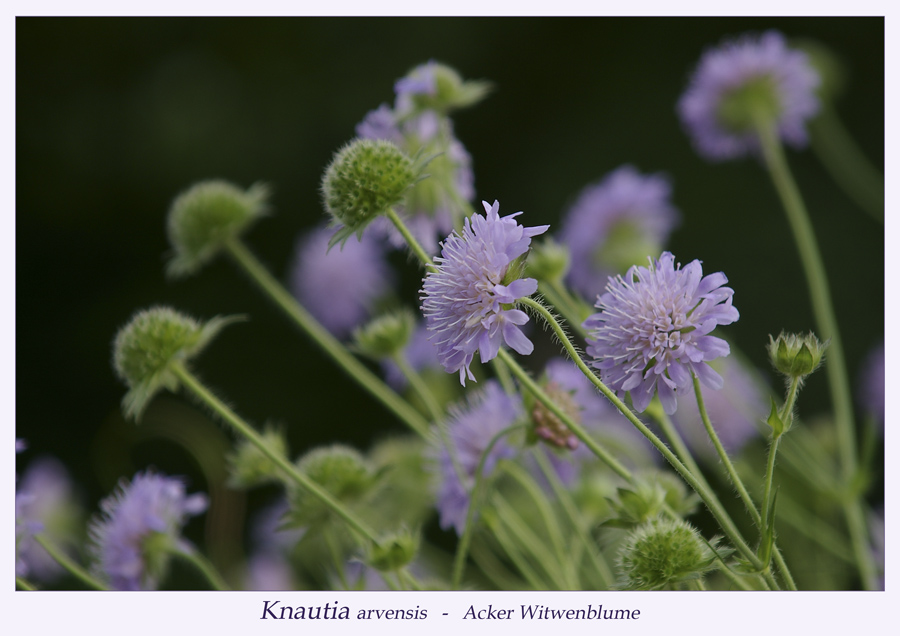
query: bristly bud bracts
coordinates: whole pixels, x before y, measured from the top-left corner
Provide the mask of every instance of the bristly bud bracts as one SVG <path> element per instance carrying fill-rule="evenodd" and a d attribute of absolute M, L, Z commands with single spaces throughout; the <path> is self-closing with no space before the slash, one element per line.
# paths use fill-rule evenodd
<path fill-rule="evenodd" d="M 783 332 L 776 338 L 769 336 L 770 342 L 767 348 L 770 359 L 775 369 L 790 379 L 797 378 L 803 379 L 817 369 L 823 361 L 824 353 L 830 341 L 822 342 L 811 332 L 805 335 L 789 334 Z"/>

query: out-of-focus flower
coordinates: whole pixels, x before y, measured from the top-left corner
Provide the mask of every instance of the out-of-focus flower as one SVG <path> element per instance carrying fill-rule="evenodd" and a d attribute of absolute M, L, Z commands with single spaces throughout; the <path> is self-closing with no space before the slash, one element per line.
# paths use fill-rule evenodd
<path fill-rule="evenodd" d="M 422 294 L 422 310 L 442 364 L 448 373 L 459 372 L 460 381 L 464 386 L 466 378 L 474 380 L 469 366 L 478 350 L 482 362 L 493 360 L 503 342 L 519 353 L 525 355 L 532 353 L 533 345 L 518 327 L 529 321 L 526 313 L 514 307 L 517 299 L 533 294 L 537 289 L 537 280 L 529 278 L 520 278 L 522 259 L 529 247 L 531 238 L 546 231 L 549 226 L 523 227 L 514 220 L 518 213 L 501 218 L 498 213 L 499 203 L 495 201 L 493 206 L 483 201 L 486 216 L 476 214 L 466 221 L 462 234 L 453 233 L 442 244 L 441 256 L 436 257 L 437 269 L 426 274 Z"/>
<path fill-rule="evenodd" d="M 636 410 L 643 411 L 657 392 L 666 413 L 673 414 L 677 409 L 676 391 L 692 391 L 692 379 L 695 374 L 708 388 L 720 389 L 723 380 L 706 362 L 730 354 L 729 345 L 722 339 L 709 335 L 717 325 L 726 325 L 738 320 L 739 314 L 732 304 L 733 289 L 724 286 L 728 279 L 720 272 L 703 277 L 701 262 L 695 259 L 682 269 L 670 252 L 665 253 L 648 267 L 632 266 L 625 275 L 610 279 L 605 292 L 597 300 L 596 307 L 601 310 L 587 319 L 583 325 L 589 330 L 587 353 L 593 357 L 593 366 L 601 371 L 601 379 L 622 398 L 629 391 Z"/>
<path fill-rule="evenodd" d="M 758 125 L 773 126 L 782 140 L 795 147 L 802 147 L 807 143 L 806 121 L 818 112 L 819 102 L 815 92 L 820 79 L 804 52 L 787 47 L 784 36 L 774 30 L 758 35 L 748 35 L 729 41 L 704 53 L 687 89 L 678 103 L 678 111 L 698 153 L 710 160 L 726 160 L 757 152 L 759 148 Z"/>
<path fill-rule="evenodd" d="M 255 514 L 250 525 L 250 534 L 253 550 L 247 562 L 247 570 L 244 581 L 244 586 L 246 590 L 267 591 L 291 590 L 297 588 L 296 579 L 291 563 L 290 552 L 302 537 L 306 530 L 293 528 L 289 529 L 281 527 L 289 508 L 287 498 L 280 498 Z"/>
<path fill-rule="evenodd" d="M 865 413 L 871 417 L 883 431 L 885 418 L 885 351 L 884 342 L 882 342 L 870 351 L 863 362 L 858 394 L 859 403 Z"/>
<path fill-rule="evenodd" d="M 101 502 L 102 515 L 92 522 L 90 532 L 99 574 L 110 581 L 111 588 L 118 590 L 155 590 L 165 573 L 173 550 L 189 551 L 195 549 L 181 537 L 181 531 L 189 516 L 198 515 L 207 509 L 208 501 L 204 494 L 186 495 L 184 483 L 177 478 L 168 477 L 149 472 L 136 474 L 131 483 L 122 482 L 117 492 Z"/>
<path fill-rule="evenodd" d="M 383 245 L 374 237 L 364 234 L 360 240 L 349 240 L 343 245 L 329 250 L 329 242 L 332 232 L 329 228 L 321 227 L 306 233 L 297 240 L 294 257 L 289 276 L 289 283 L 292 293 L 308 311 L 334 335 L 339 338 L 346 337 L 369 317 L 377 300 L 389 292 L 394 282 L 394 276 L 385 258 Z"/>
<path fill-rule="evenodd" d="M 468 107 L 482 100 L 490 90 L 491 83 L 481 80 L 464 80 L 455 69 L 432 60 L 412 69 L 407 75 L 396 82 L 394 88 L 397 97 L 396 110 L 403 115 L 414 114 L 424 111 L 432 111 L 443 114 L 461 108 Z"/>
<path fill-rule="evenodd" d="M 450 448 L 441 447 L 438 453 L 438 460 L 441 478 L 437 498 L 437 504 L 441 527 L 445 529 L 452 527 L 461 535 L 464 529 L 470 501 L 470 494 L 475 482 L 475 476 L 482 455 L 497 434 L 514 424 L 524 413 L 520 398 L 507 395 L 496 381 L 490 379 L 482 390 L 470 395 L 464 405 L 451 405 L 447 420 Z M 484 463 L 484 476 L 490 475 L 499 460 L 513 456 L 516 450 L 502 437 L 492 448 Z M 457 474 L 458 467 L 462 475 Z"/>
<path fill-rule="evenodd" d="M 563 218 L 559 238 L 570 249 L 571 261 L 567 281 L 573 288 L 592 301 L 602 289 L 608 277 L 626 271 L 628 267 L 643 262 L 650 255 L 659 253 L 679 220 L 679 213 L 670 202 L 671 186 L 663 175 L 643 175 L 631 166 L 624 166 L 607 175 L 602 181 L 585 188 Z"/>
<path fill-rule="evenodd" d="M 75 552 L 77 531 L 82 515 L 69 474 L 61 462 L 51 457 L 41 457 L 31 462 L 18 485 L 16 496 L 16 574 L 38 581 L 52 582 L 63 573 L 62 567 L 40 546 L 33 539 L 34 534 L 41 533 L 56 547 L 71 554 Z"/>

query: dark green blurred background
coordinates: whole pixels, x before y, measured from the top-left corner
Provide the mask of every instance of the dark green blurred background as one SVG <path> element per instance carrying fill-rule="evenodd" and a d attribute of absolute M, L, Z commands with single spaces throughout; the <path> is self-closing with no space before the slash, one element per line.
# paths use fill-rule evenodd
<path fill-rule="evenodd" d="M 706 272 L 725 271 L 742 318 L 725 333 L 764 369 L 767 334 L 814 328 L 803 278 L 782 210 L 766 175 L 753 159 L 713 165 L 696 156 L 675 115 L 675 105 L 703 49 L 730 35 L 771 28 L 826 44 L 844 61 L 850 77 L 837 111 L 868 157 L 882 169 L 884 149 L 884 23 L 882 19 L 691 19 L 545 18 L 21 19 L 17 21 L 17 211 L 16 436 L 28 439 L 32 453 L 56 454 L 72 469 L 92 509 L 119 478 L 147 465 L 192 476 L 196 489 L 205 487 L 191 459 L 176 444 L 156 439 L 134 444 L 135 425 L 123 421 L 118 405 L 125 391 L 110 370 L 110 344 L 118 328 L 137 310 L 162 302 L 204 319 L 219 314 L 248 314 L 250 322 L 228 328 L 194 366 L 239 412 L 258 425 L 270 420 L 286 424 L 294 454 L 321 443 L 343 440 L 364 447 L 388 430 L 399 430 L 386 411 L 337 372 L 227 261 L 219 260 L 193 278 L 171 283 L 164 277 L 165 214 L 172 197 L 197 180 L 218 176 L 246 186 L 260 179 L 274 186 L 274 214 L 253 228 L 246 241 L 278 277 L 284 278 L 297 233 L 322 219 L 318 185 L 323 168 L 368 110 L 393 99 L 392 83 L 412 67 L 433 58 L 454 66 L 465 77 L 491 79 L 497 88 L 484 103 L 455 117 L 457 135 L 473 156 L 478 198 L 499 199 L 506 213 L 525 210 L 524 224 L 555 223 L 580 188 L 624 163 L 670 176 L 683 221 L 669 245 L 681 263 L 700 258 Z M 789 156 L 812 215 L 831 280 L 851 374 L 884 333 L 884 231 L 833 184 L 809 151 Z M 180 396 L 164 395 L 149 409 L 148 422 L 174 417 L 206 419 Z M 824 375 L 812 378 L 799 408 L 806 417 L 829 409 Z M 415 272 L 408 268 L 409 299 L 415 298 Z"/>

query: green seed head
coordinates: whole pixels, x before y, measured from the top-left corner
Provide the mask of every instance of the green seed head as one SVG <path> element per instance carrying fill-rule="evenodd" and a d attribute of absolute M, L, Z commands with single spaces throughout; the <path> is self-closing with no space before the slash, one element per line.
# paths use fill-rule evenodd
<path fill-rule="evenodd" d="M 225 181 L 213 180 L 197 183 L 177 197 L 173 203 L 168 216 L 168 236 L 174 252 L 168 264 L 168 273 L 173 276 L 182 276 L 194 273 L 215 256 L 227 240 L 238 236 L 246 230 L 251 223 L 266 212 L 269 189 L 260 183 L 244 191 Z"/>
<path fill-rule="evenodd" d="M 378 546 L 371 546 L 366 560 L 367 564 L 380 571 L 395 571 L 409 564 L 415 557 L 418 552 L 420 543 L 420 534 L 406 529 L 402 529 L 400 531 L 388 535 L 380 540 Z"/>
<path fill-rule="evenodd" d="M 401 202 L 408 188 L 420 177 L 413 161 L 391 142 L 381 140 L 355 139 L 338 151 L 325 171 L 321 188 L 326 209 L 336 224 L 344 227 L 333 239 L 333 243 L 345 240 L 352 233 L 361 234 L 366 225 L 393 206 Z"/>
<path fill-rule="evenodd" d="M 331 446 L 314 449 L 302 457 L 297 463 L 298 470 L 322 487 L 338 501 L 346 504 L 355 502 L 367 492 L 374 483 L 374 474 L 367 460 L 355 449 L 348 446 L 338 444 Z M 319 498 L 302 488 L 297 488 L 290 494 L 291 518 L 297 525 L 308 526 L 324 523 L 330 518 L 330 510 Z"/>
<path fill-rule="evenodd" d="M 204 324 L 168 307 L 158 306 L 139 312 L 118 332 L 113 345 L 113 366 L 118 376 L 130 388 L 123 400 L 123 406 L 126 416 L 138 420 L 152 397 L 161 389 L 177 390 L 180 382 L 172 369 L 177 365 L 187 363 L 189 359 L 198 354 L 225 325 L 240 319 L 236 317 L 226 318 L 217 317 Z"/>
<path fill-rule="evenodd" d="M 618 565 L 623 579 L 622 588 L 632 590 L 670 589 L 680 582 L 698 578 L 711 569 L 715 561 L 715 556 L 694 528 L 684 521 L 658 517 L 634 529 L 623 545 L 619 555 Z"/>

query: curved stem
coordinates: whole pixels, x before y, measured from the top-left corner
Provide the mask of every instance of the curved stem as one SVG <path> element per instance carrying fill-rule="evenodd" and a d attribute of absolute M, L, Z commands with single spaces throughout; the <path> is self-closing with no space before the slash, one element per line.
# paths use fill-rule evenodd
<path fill-rule="evenodd" d="M 798 250 L 808 285 L 814 315 L 821 338 L 831 338 L 828 362 L 825 366 L 828 378 L 834 411 L 842 473 L 845 488 L 851 484 L 857 473 L 857 453 L 851 393 L 842 343 L 833 307 L 824 264 L 816 242 L 814 231 L 801 195 L 787 164 L 782 147 L 773 126 L 760 122 L 757 127 L 766 166 L 782 201 Z M 871 590 L 877 587 L 877 574 L 873 559 L 868 549 L 868 533 L 859 495 L 845 498 L 844 504 L 845 514 L 860 574 L 865 588 Z"/>
<path fill-rule="evenodd" d="M 230 589 L 224 579 L 209 561 L 198 552 L 194 550 L 184 550 L 175 548 L 171 550 L 171 554 L 180 558 L 194 566 L 197 570 L 201 572 L 214 589 L 218 591 L 226 591 Z"/>
<path fill-rule="evenodd" d="M 22 577 L 16 576 L 16 584 L 17 588 L 26 591 L 36 591 L 39 589 L 33 585 Z"/>
<path fill-rule="evenodd" d="M 342 344 L 304 309 L 265 268 L 238 238 L 225 241 L 226 250 L 259 287 L 329 356 L 349 375 L 414 431 L 423 437 L 427 437 L 428 424 L 419 413 L 348 351 Z"/>
<path fill-rule="evenodd" d="M 43 547 L 52 558 L 71 574 L 88 586 L 96 590 L 109 591 L 109 587 L 95 578 L 61 551 L 59 550 L 40 534 L 33 537 L 36 542 Z"/>
<path fill-rule="evenodd" d="M 289 479 L 310 492 L 347 523 L 350 527 L 375 544 L 379 544 L 374 531 L 336 500 L 332 496 L 328 491 L 299 471 L 285 458 L 271 449 L 265 442 L 261 435 L 220 400 L 210 391 L 180 363 L 174 363 L 171 368 L 183 385 L 239 434 L 246 438 L 281 469 Z"/>

